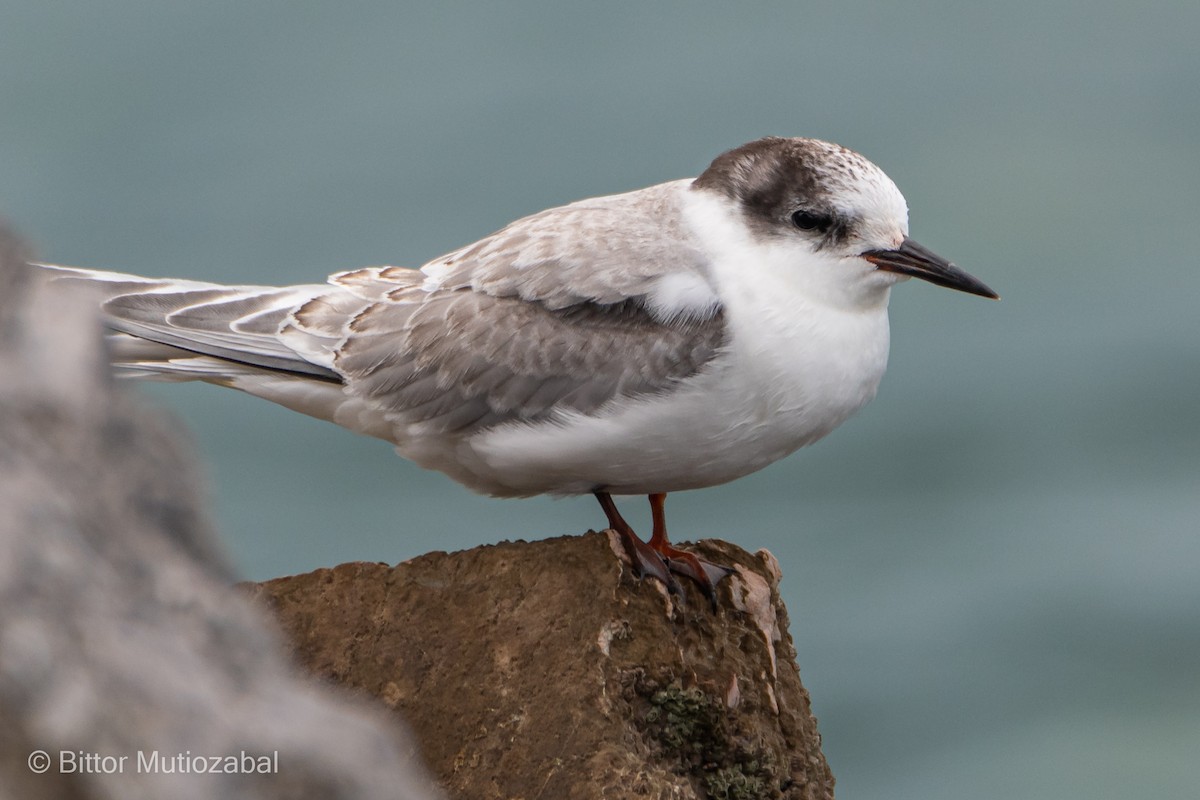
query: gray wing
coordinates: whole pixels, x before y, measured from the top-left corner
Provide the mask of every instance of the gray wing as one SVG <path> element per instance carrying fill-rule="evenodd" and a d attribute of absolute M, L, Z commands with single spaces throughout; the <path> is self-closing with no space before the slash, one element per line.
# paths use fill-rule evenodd
<path fill-rule="evenodd" d="M 613 304 L 582 303 L 555 309 L 517 298 L 496 297 L 468 289 L 427 292 L 413 288 L 371 305 L 355 317 L 333 363 L 350 390 L 398 421 L 444 431 L 476 429 L 514 420 L 532 421 L 567 412 L 594 413 L 615 399 L 670 391 L 678 381 L 698 372 L 717 354 L 725 340 L 725 329 L 720 311 L 703 320 L 685 319 L 666 326 L 632 299 Z"/>
<path fill-rule="evenodd" d="M 687 180 L 621 195 L 589 199 L 527 217 L 486 238 L 424 265 L 419 286 L 411 271 L 390 269 L 347 273 L 336 280 L 372 285 L 383 279 L 397 282 L 390 292 L 357 289 L 380 298 L 362 308 L 340 332 L 343 338 L 333 363 L 351 390 L 399 421 L 448 431 L 483 427 L 514 420 L 534 421 L 564 412 L 595 413 L 614 400 L 671 391 L 680 380 L 700 372 L 724 345 L 726 333 L 722 311 L 710 289 L 714 302 L 664 316 L 651 298 L 663 277 L 684 275 L 704 288 L 709 285 L 707 260 L 687 239 L 680 216 L 679 199 Z M 296 316 L 330 335 L 329 323 L 345 317 L 345 311 L 317 299 L 312 307 L 330 312 L 323 324 L 317 314 Z"/>
<path fill-rule="evenodd" d="M 335 274 L 326 286 L 231 287 L 43 265 L 60 279 L 102 286 L 109 325 L 124 335 L 115 358 L 130 375 L 204 380 L 234 386 L 318 416 L 337 417 L 340 392 L 360 400 L 394 424 L 418 424 L 430 431 L 470 431 L 514 420 L 535 421 L 566 412 L 595 413 L 614 400 L 672 391 L 679 381 L 704 369 L 726 342 L 722 310 L 715 301 L 667 315 L 651 300 L 663 276 L 686 276 L 708 294 L 707 264 L 682 233 L 678 210 L 680 182 L 617 196 L 584 201 L 522 219 L 497 233 L 416 270 L 392 267 L 372 268 Z M 311 402 L 314 381 L 323 384 L 321 403 Z"/>
<path fill-rule="evenodd" d="M 699 283 L 711 284 L 706 257 L 689 242 L 681 217 L 680 200 L 691 180 L 680 180 L 622 194 L 588 199 L 528 216 L 487 237 L 426 264 L 421 270 L 429 277 L 427 284 L 446 289 L 468 288 L 497 297 L 517 297 L 558 309 L 580 304 L 612 305 L 631 299 L 642 301 L 666 274 L 683 274 Z"/>

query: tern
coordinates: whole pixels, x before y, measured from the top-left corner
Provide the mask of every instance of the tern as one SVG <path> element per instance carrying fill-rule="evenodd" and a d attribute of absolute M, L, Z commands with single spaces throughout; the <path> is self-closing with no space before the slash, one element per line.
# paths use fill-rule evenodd
<path fill-rule="evenodd" d="M 665 494 L 718 485 L 752 473 L 827 435 L 873 397 L 886 368 L 889 346 L 888 302 L 892 286 L 911 277 L 987 298 L 999 297 L 983 283 L 909 238 L 907 201 L 883 171 L 853 150 L 815 139 L 768 137 L 722 153 L 698 176 L 540 211 L 417 269 L 385 266 L 334 273 L 326 283 L 283 287 L 235 286 L 45 265 L 58 279 L 100 285 L 115 367 L 128 376 L 211 383 L 231 387 L 394 444 L 400 455 L 482 493 L 502 497 L 594 494 L 638 572 L 679 591 L 673 572 L 694 581 L 715 604 L 715 586 L 728 571 L 671 545 L 665 524 Z M 648 495 L 652 507 L 653 535 L 644 542 L 618 512 L 612 495 Z"/>

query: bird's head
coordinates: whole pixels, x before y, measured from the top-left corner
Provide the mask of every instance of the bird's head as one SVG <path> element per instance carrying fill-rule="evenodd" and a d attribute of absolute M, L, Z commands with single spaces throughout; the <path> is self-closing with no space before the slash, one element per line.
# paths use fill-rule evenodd
<path fill-rule="evenodd" d="M 720 155 L 692 184 L 693 189 L 721 197 L 735 209 L 751 243 L 789 262 L 788 269 L 806 272 L 797 275 L 811 290 L 860 298 L 880 297 L 886 302 L 887 287 L 912 276 L 942 286 L 990 298 L 999 297 L 985 284 L 908 237 L 908 208 L 902 193 L 884 172 L 862 156 L 838 145 L 814 139 L 766 137 Z"/>

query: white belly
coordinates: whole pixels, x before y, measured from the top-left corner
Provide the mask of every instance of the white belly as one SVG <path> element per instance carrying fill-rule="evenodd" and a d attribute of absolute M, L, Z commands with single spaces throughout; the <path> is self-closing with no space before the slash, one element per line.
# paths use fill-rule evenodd
<path fill-rule="evenodd" d="M 732 347 L 674 393 L 618 404 L 601 416 L 564 415 L 554 423 L 502 426 L 459 442 L 447 462 L 430 452 L 405 454 L 445 472 L 477 490 L 496 495 L 580 494 L 602 489 L 617 494 L 643 494 L 699 488 L 727 482 L 756 471 L 827 434 L 872 398 L 886 366 L 889 341 L 885 306 L 876 313 L 825 311 L 799 314 L 805 324 L 797 326 L 795 312 L 743 321 L 749 330 L 735 326 Z"/>

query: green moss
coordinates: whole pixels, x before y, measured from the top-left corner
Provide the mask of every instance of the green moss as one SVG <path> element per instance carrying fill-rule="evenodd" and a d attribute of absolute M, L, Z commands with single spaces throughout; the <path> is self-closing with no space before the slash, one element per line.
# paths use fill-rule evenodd
<path fill-rule="evenodd" d="M 721 721 L 719 709 L 711 698 L 698 689 L 683 689 L 675 685 L 653 694 L 650 699 L 651 709 L 645 718 L 654 729 L 660 742 L 669 753 L 688 761 L 699 759 L 705 760 L 724 744 L 721 734 Z"/>
<path fill-rule="evenodd" d="M 666 757 L 679 761 L 679 771 L 692 775 L 710 800 L 773 800 L 780 796 L 773 755 L 763 747 L 747 743 L 736 735 L 727 710 L 722 703 L 699 689 L 683 689 L 675 683 L 648 695 L 649 708 L 644 717 L 646 731 L 657 741 Z"/>
<path fill-rule="evenodd" d="M 718 770 L 704 779 L 704 787 L 711 800 L 758 800 L 762 798 L 778 797 L 778 793 L 772 794 L 768 780 L 769 776 L 759 775 L 749 775 L 739 766 Z"/>

